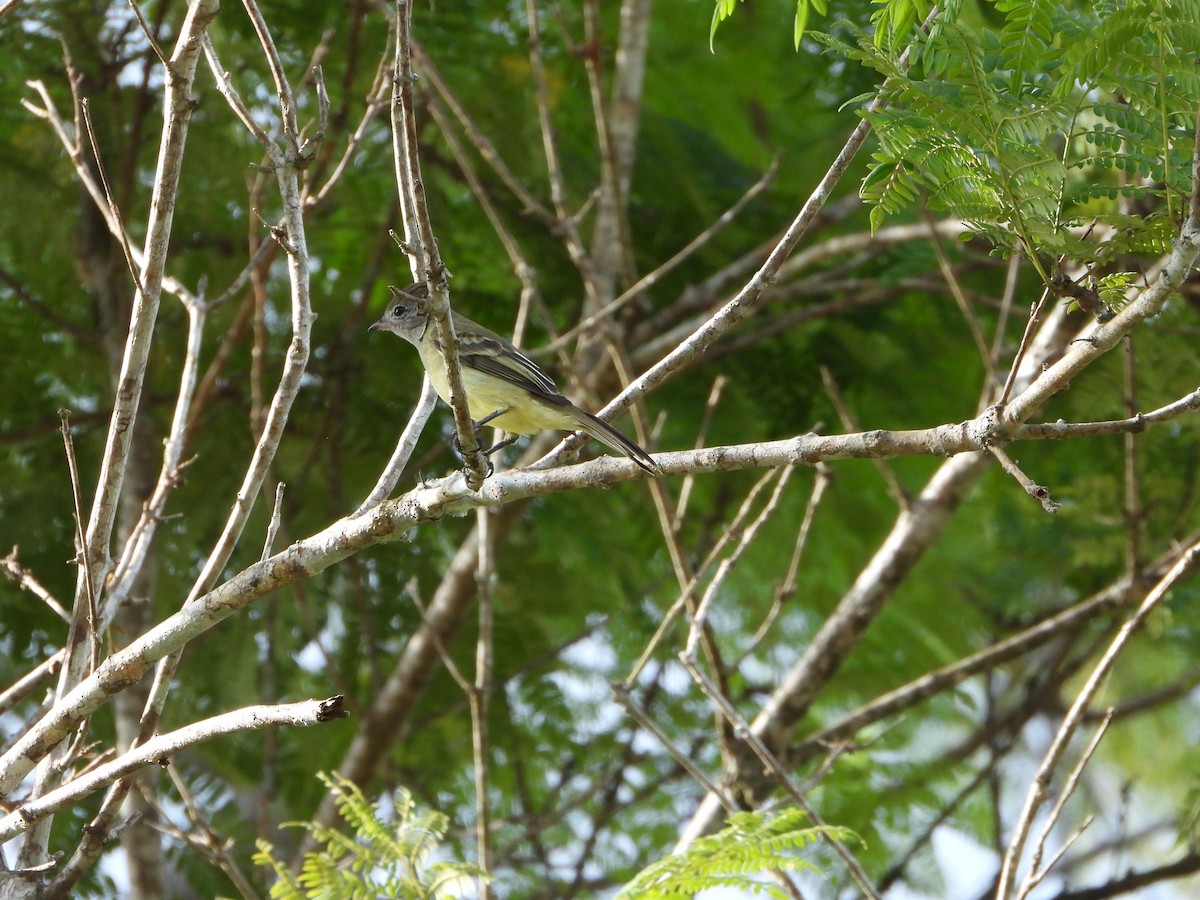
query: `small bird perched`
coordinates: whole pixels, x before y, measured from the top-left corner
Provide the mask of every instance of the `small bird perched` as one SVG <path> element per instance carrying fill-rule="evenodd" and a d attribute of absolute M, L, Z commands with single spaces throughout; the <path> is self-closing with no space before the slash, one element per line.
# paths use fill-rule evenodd
<path fill-rule="evenodd" d="M 659 473 L 659 466 L 646 451 L 612 426 L 575 406 L 557 390 L 555 382 L 508 340 L 457 313 L 452 313 L 469 413 L 479 427 L 485 423 L 516 435 L 527 435 L 542 430 L 581 430 L 622 454 L 651 474 Z M 439 334 L 430 317 L 428 286 L 419 282 L 401 290 L 391 286 L 392 299 L 383 316 L 367 330 L 390 331 L 413 344 L 439 397 L 449 405 L 449 387 Z"/>

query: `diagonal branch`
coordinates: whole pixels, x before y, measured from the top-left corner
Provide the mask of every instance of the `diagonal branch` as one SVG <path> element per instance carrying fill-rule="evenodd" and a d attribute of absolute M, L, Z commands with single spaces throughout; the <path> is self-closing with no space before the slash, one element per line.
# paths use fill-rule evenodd
<path fill-rule="evenodd" d="M 188 127 L 195 105 L 190 94 L 199 57 L 199 39 L 219 10 L 218 0 L 201 0 L 191 6 L 180 33 L 166 77 L 165 117 L 141 267 L 140 289 L 135 293 L 127 343 L 115 396 L 115 402 L 86 537 L 88 555 L 95 572 L 81 574 L 76 593 L 76 604 L 85 602 L 87 578 L 99 585 L 109 568 L 109 546 L 138 411 L 159 304 Z M 64 686 L 69 686 L 79 670 L 77 660 L 72 658 L 64 669 Z"/>
<path fill-rule="evenodd" d="M 291 340 L 280 377 L 257 442 L 223 531 L 188 595 L 187 604 L 210 591 L 227 564 L 240 539 L 279 446 L 307 366 L 314 315 L 311 308 L 309 264 L 298 173 L 301 160 L 298 149 L 283 150 L 255 125 L 252 129 L 272 163 L 282 202 L 284 227 L 271 230 L 285 250 L 291 297 Z M 170 683 L 178 664 L 181 645 L 173 648 L 159 666 L 142 715 L 141 734 L 143 741 L 153 733 L 165 704 Z M 204 41 L 204 51 L 219 90 L 242 120 L 249 116 L 220 62 L 210 41 Z M 285 79 L 278 83 L 285 132 L 296 127 L 291 95 Z M 283 67 L 268 36 L 260 32 L 260 40 L 275 72 Z M 284 138 L 289 148 L 299 147 L 298 133 Z M 254 9 L 252 0 L 246 0 L 247 7 Z M 258 28 L 260 19 L 251 11 Z"/>
<path fill-rule="evenodd" d="M 1176 585 L 1189 577 L 1200 562 L 1200 541 L 1196 541 L 1183 554 L 1167 574 L 1149 591 L 1138 609 L 1122 627 L 1092 671 L 1065 717 L 1032 782 L 1006 852 L 995 896 L 1000 900 L 1006 900 L 1013 886 L 1026 841 L 1038 811 L 1047 799 L 1048 788 L 1056 768 L 1092 700 L 1131 637 L 1142 625 L 1150 613 Z"/>
<path fill-rule="evenodd" d="M 25 831 L 29 826 L 45 817 L 74 804 L 99 789 L 152 763 L 166 765 L 170 757 L 190 747 L 230 734 L 281 725 L 310 726 L 346 716 L 340 695 L 322 701 L 312 700 L 277 706 L 253 706 L 216 716 L 155 737 L 106 764 L 96 767 L 87 773 L 36 799 L 20 805 L 16 810 L 0 819 L 0 841 L 6 841 Z"/>
<path fill-rule="evenodd" d="M 458 344 L 446 289 L 446 269 L 439 252 L 428 211 L 420 165 L 412 84 L 415 79 L 411 62 L 411 0 L 396 0 L 397 37 L 393 77 L 392 110 L 392 126 L 397 183 L 405 232 L 406 250 L 412 257 L 411 268 L 415 278 L 429 286 L 429 312 L 438 331 L 458 440 L 462 450 L 467 484 L 477 491 L 487 477 L 488 463 L 480 447 L 475 428 L 469 412 L 458 351 Z"/>
<path fill-rule="evenodd" d="M 766 259 L 742 289 L 713 315 L 655 365 L 629 385 L 597 415 L 603 419 L 618 413 L 666 381 L 709 348 L 732 328 L 755 310 L 765 290 L 775 279 L 781 267 L 813 225 L 837 184 L 865 142 L 871 130 L 868 117 L 864 116 L 847 140 L 784 234 L 768 254 Z M 581 441 L 573 435 L 561 442 L 534 466 L 543 467 L 551 465 Z M 870 114 L 886 107 L 886 81 L 868 108 Z M 906 48 L 897 64 L 906 68 L 911 48 Z M 936 5 L 929 14 L 930 19 L 938 14 Z M 528 0 L 528 7 L 533 8 L 533 0 Z"/>
<path fill-rule="evenodd" d="M 606 456 L 581 464 L 546 470 L 510 470 L 492 476 L 480 491 L 471 491 L 457 475 L 424 484 L 359 516 L 342 519 L 245 570 L 204 594 L 106 660 L 0 758 L 0 796 L 13 790 L 38 759 L 113 695 L 137 681 L 152 664 L 248 604 L 280 588 L 306 578 L 367 547 L 401 538 L 420 523 L 464 513 L 482 506 L 510 508 L 527 498 L 645 478 L 645 473 L 628 460 Z M 780 441 L 658 454 L 655 459 L 670 474 L 813 464 L 824 461 L 898 455 L 963 454 L 952 459 L 915 502 L 913 514 L 902 517 L 902 525 L 921 545 L 894 537 L 879 552 L 903 552 L 906 566 L 915 561 L 924 542 L 937 536 L 956 501 L 969 486 L 979 464 L 981 446 L 972 436 L 980 433 L 980 422 L 975 421 L 910 432 L 872 432 L 850 435 L 804 435 Z M 793 713 L 805 707 L 804 695 L 787 696 L 805 678 L 790 675 L 772 703 L 785 705 Z M 471 564 L 464 563 L 465 578 L 474 577 L 474 549 L 463 545 Z M 822 678 L 828 678 L 837 667 L 823 661 Z M 860 623 L 864 629 L 871 619 L 869 613 Z M 891 580 L 883 579 L 884 597 Z M 820 642 L 814 642 L 814 652 L 821 654 Z"/>

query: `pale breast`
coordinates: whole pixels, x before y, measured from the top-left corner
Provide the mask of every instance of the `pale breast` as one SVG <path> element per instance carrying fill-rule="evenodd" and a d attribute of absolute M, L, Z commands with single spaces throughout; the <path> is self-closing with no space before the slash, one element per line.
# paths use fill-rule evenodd
<path fill-rule="evenodd" d="M 535 399 L 521 387 L 507 384 L 494 376 L 463 368 L 464 387 L 467 393 L 469 414 L 476 421 L 504 409 L 510 410 L 490 421 L 489 425 L 512 433 L 525 435 L 544 430 L 572 430 L 578 427 L 573 418 L 564 412 Z M 436 353 L 427 354 L 422 346 L 421 355 L 431 381 L 439 397 L 449 405 L 449 392 L 444 363 Z"/>

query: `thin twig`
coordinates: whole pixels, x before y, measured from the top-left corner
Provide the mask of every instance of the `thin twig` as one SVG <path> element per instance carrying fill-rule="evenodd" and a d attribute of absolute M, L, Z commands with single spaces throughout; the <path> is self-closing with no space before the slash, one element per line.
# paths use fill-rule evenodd
<path fill-rule="evenodd" d="M 437 395 L 427 374 L 423 379 L 421 393 L 416 406 L 399 438 L 396 448 L 372 490 L 351 516 L 362 515 L 390 496 L 395 489 L 410 459 L 420 435 L 436 404 Z"/>
<path fill-rule="evenodd" d="M 793 802 L 806 813 L 815 826 L 821 828 L 820 837 L 832 847 L 863 894 L 873 900 L 881 900 L 862 866 L 842 841 L 825 830 L 825 823 L 817 811 L 793 782 L 785 769 L 758 736 L 754 734 L 750 726 L 696 664 L 696 660 L 685 651 L 679 655 L 689 672 L 702 690 L 719 709 L 722 715 L 733 727 L 738 738 L 746 742 L 768 771 Z"/>
<path fill-rule="evenodd" d="M 308 71 L 312 73 L 314 89 L 317 95 L 318 111 L 318 123 L 317 130 L 312 137 L 305 140 L 297 152 L 302 159 L 310 160 L 316 157 L 319 146 L 323 143 L 329 127 L 330 101 L 326 87 L 322 66 L 313 64 Z M 332 37 L 332 30 L 326 32 L 325 38 Z M 305 195 L 302 189 L 302 197 Z"/>
<path fill-rule="evenodd" d="M 634 683 L 675 620 L 685 608 L 693 609 L 695 604 L 695 593 L 701 580 L 728 544 L 737 539 L 758 495 L 775 475 L 774 471 L 765 471 L 750 489 L 736 513 L 702 563 L 693 573 L 684 560 L 676 577 L 681 581 L 680 593 L 662 617 L 658 627 L 624 681 L 627 686 Z"/>
<path fill-rule="evenodd" d="M 784 490 L 794 469 L 788 467 L 779 470 L 775 486 L 764 506 L 747 527 L 736 529 L 740 534 L 737 542 L 728 555 L 721 560 L 695 610 L 690 617 L 692 621 L 684 653 L 694 663 L 699 637 L 707 621 L 708 614 L 727 577 L 738 564 L 760 529 L 777 509 Z"/>
<path fill-rule="evenodd" d="M 661 485 L 656 489 L 652 489 L 651 495 L 659 528 L 665 543 L 673 574 L 678 585 L 683 589 L 695 575 L 689 559 L 689 555 L 681 540 L 681 530 L 682 524 L 678 518 L 672 518 L 669 508 L 669 497 L 665 488 L 661 486 L 663 479 L 653 479 Z M 663 627 L 661 623 L 658 635 L 663 633 Z M 651 646 L 657 642 L 652 638 Z M 643 655 L 643 662 L 648 657 Z M 679 501 L 675 503 L 677 510 Z"/>
<path fill-rule="evenodd" d="M 74 129 L 69 129 L 59 113 L 44 83 L 39 80 L 32 80 L 25 83 L 38 93 L 43 105 L 39 108 L 23 98 L 20 104 L 31 114 L 48 122 L 68 154 L 80 183 L 85 189 L 113 237 L 127 246 L 137 266 L 146 267 L 146 252 L 133 244 L 128 234 L 123 234 L 120 223 L 113 218 L 102 187 L 96 182 L 91 168 L 87 163 L 78 137 L 84 129 L 78 109 L 81 99 L 75 99 L 76 112 Z M 186 287 L 175 278 L 163 273 L 159 276 L 161 289 L 181 298 L 192 297 Z M 69 79 L 72 90 L 72 96 L 76 98 L 77 76 Z M 153 252 L 158 253 L 161 249 L 156 242 L 147 242 Z M 160 146 L 160 158 L 163 151 Z"/>
<path fill-rule="evenodd" d="M 391 71 L 385 56 L 381 61 L 367 98 L 366 107 L 358 124 L 347 142 L 345 150 L 329 175 L 319 189 L 313 192 L 311 184 L 306 182 L 304 189 L 304 202 L 307 207 L 319 206 L 329 195 L 348 169 L 367 134 L 371 123 L 379 113 L 387 107 L 391 90 L 391 86 L 387 75 Z M 389 27 L 394 30 L 394 23 L 389 18 Z"/>
<path fill-rule="evenodd" d="M 76 540 L 78 548 L 78 562 L 81 567 L 87 605 L 86 621 L 72 621 L 72 635 L 77 627 L 84 628 L 91 654 L 87 671 L 94 671 L 101 655 L 99 624 L 96 595 L 98 573 L 93 572 L 85 531 L 82 495 L 77 462 L 70 430 L 70 411 L 60 407 L 59 413 L 72 493 L 76 526 Z M 73 635 L 67 642 L 72 647 L 75 639 Z"/>
<path fill-rule="evenodd" d="M 471 690 L 471 683 L 463 674 L 447 649 L 436 629 L 430 629 L 431 639 L 440 659 L 455 683 L 463 693 L 465 697 L 469 697 Z M 426 625 L 430 624 L 427 609 L 421 598 L 417 581 L 413 576 L 405 586 L 405 590 L 422 620 Z"/>
<path fill-rule="evenodd" d="M 0 280 L 10 291 L 10 295 L 40 315 L 47 321 L 81 342 L 89 341 L 94 338 L 94 332 L 89 328 L 84 328 L 61 314 L 39 298 L 8 269 L 0 264 Z"/>
<path fill-rule="evenodd" d="M 0 693 L 0 714 L 6 713 L 27 696 L 40 687 L 49 683 L 57 673 L 65 657 L 65 650 L 60 649 L 10 685 Z"/>
<path fill-rule="evenodd" d="M 734 666 L 734 670 L 740 670 L 742 662 L 751 655 L 765 638 L 787 601 L 791 599 L 795 593 L 800 564 L 816 512 L 832 479 L 832 468 L 819 463 L 816 467 L 816 476 L 802 522 L 798 531 L 791 558 L 784 578 L 774 592 L 771 606 L 743 653 Z"/>
<path fill-rule="evenodd" d="M 599 183 L 593 194 L 596 201 L 594 223 L 591 239 L 591 270 L 596 280 L 595 291 L 589 291 L 589 301 L 583 309 L 586 314 L 597 308 L 591 301 L 611 297 L 618 276 L 624 277 L 627 282 L 633 279 L 629 233 L 625 216 L 629 166 L 632 161 L 632 145 L 628 138 L 630 118 L 636 135 L 639 86 L 631 103 L 623 109 L 614 104 L 606 104 L 603 94 L 603 77 L 600 67 L 600 53 L 583 51 L 580 55 L 586 76 L 596 135 L 596 145 L 599 164 Z M 601 45 L 598 0 L 583 0 L 582 7 L 585 45 L 591 49 Z M 616 119 L 619 111 L 626 126 L 619 137 Z M 627 17 L 623 14 L 620 41 L 625 42 Z M 614 75 L 614 82 L 622 76 L 622 67 L 619 63 Z M 648 17 L 642 17 L 637 27 L 644 28 Z M 622 0 L 622 14 L 632 0 Z"/>
<path fill-rule="evenodd" d="M 1010 368 L 997 402 L 1001 405 L 1006 404 L 1010 396 L 1025 356 L 1037 328 L 1041 321 L 1040 317 L 1050 293 L 1049 288 L 1044 288 L 1039 298 L 1031 307 L 1021 341 Z"/>
<path fill-rule="evenodd" d="M 1057 512 L 1059 507 L 1051 498 L 1049 489 L 1032 481 L 1006 453 L 1000 446 L 990 445 L 986 448 L 997 460 L 1003 469 L 1016 480 L 1030 496 L 1038 500 L 1046 512 L 1053 514 Z"/>
<path fill-rule="evenodd" d="M 832 373 L 827 366 L 821 365 L 819 370 L 826 393 L 833 405 L 846 431 L 861 431 L 861 425 L 847 404 L 838 384 Z M 892 468 L 883 459 L 873 461 L 887 488 L 888 492 L 901 510 L 908 511 L 911 507 L 911 496 L 901 483 Z"/>
<path fill-rule="evenodd" d="M 491 871 L 491 823 L 489 793 L 488 699 L 491 690 L 494 625 L 494 589 L 495 585 L 493 515 L 488 509 L 477 510 L 478 556 L 476 579 L 478 588 L 478 633 L 476 645 L 475 677 L 468 693 L 470 704 L 476 816 L 475 820 L 477 864 L 486 876 Z M 477 882 L 479 900 L 490 900 L 490 878 L 481 877 Z"/>
<path fill-rule="evenodd" d="M 692 755 L 679 750 L 653 719 L 649 716 L 633 701 L 627 683 L 617 682 L 612 685 L 615 700 L 635 721 L 660 743 L 684 770 L 690 775 L 711 795 L 716 796 L 728 813 L 736 812 L 737 807 L 733 800 L 697 766 Z"/>
<path fill-rule="evenodd" d="M 601 309 L 585 318 L 539 352 L 549 352 L 565 346 L 576 337 L 609 317 L 632 301 L 641 297 L 668 274 L 708 244 L 736 219 L 739 214 L 773 182 L 778 170 L 780 154 L 776 154 L 765 172 L 732 206 L 670 258 L 645 275 Z"/>
<path fill-rule="evenodd" d="M 1003 352 L 1008 322 L 1019 282 L 1020 258 L 1019 254 L 1014 254 L 1009 258 L 999 313 L 991 347 L 991 356 L 993 371 L 996 367 Z M 995 384 L 988 384 L 986 393 L 981 396 L 980 410 L 984 408 L 997 399 Z"/>
<path fill-rule="evenodd" d="M 932 820 L 923 821 L 919 835 L 907 835 L 913 838 L 907 849 L 893 851 L 887 868 L 877 881 L 877 886 L 880 892 L 886 894 L 892 885 L 902 877 L 912 859 L 925 847 L 929 844 L 934 833 L 940 829 L 975 791 L 994 774 L 998 760 L 997 756 L 993 755 L 966 784 L 961 787 L 949 800 L 943 803 L 941 808 Z"/>
<path fill-rule="evenodd" d="M 934 222 L 927 206 L 922 206 L 922 213 L 929 226 L 931 242 L 934 249 L 940 271 L 947 284 L 954 299 L 968 326 L 986 373 L 984 392 L 990 392 L 998 382 L 998 378 L 990 349 L 977 315 L 968 300 L 947 255 L 940 235 L 933 226 Z"/>
<path fill-rule="evenodd" d="M 1060 818 L 1066 803 L 1074 793 L 1084 769 L 1096 751 L 1113 718 L 1113 710 L 1109 708 L 1092 739 L 1070 774 L 1047 818 L 1033 852 L 1029 871 L 1017 892 L 1018 900 L 1024 900 L 1034 888 L 1043 881 L 1066 851 L 1088 825 L 1090 819 L 1069 838 L 1043 869 L 1041 862 L 1050 833 Z"/>
<path fill-rule="evenodd" d="M 243 0 L 243 4 L 264 52 L 273 80 L 280 110 L 283 138 L 292 154 L 299 154 L 300 144 L 299 126 L 296 117 L 296 106 L 289 81 L 282 62 L 264 18 L 255 0 Z"/>
<path fill-rule="evenodd" d="M 259 894 L 228 851 L 233 842 L 233 838 L 225 838 L 215 830 L 204 814 L 177 766 L 171 765 L 166 768 L 184 806 L 188 819 L 200 834 L 188 832 L 185 840 L 191 839 L 196 847 L 227 876 L 245 900 L 257 900 Z M 162 819 L 169 822 L 169 817 L 164 815 Z"/>
<path fill-rule="evenodd" d="M 1124 506 L 1123 513 L 1126 536 L 1126 573 L 1132 580 L 1141 569 L 1143 514 L 1141 496 L 1142 489 L 1139 471 L 1137 437 L 1135 432 L 1129 431 L 1124 436 Z M 1134 335 L 1130 333 L 1125 337 L 1124 371 L 1125 405 L 1127 414 L 1132 417 L 1137 415 L 1137 388 Z"/>
<path fill-rule="evenodd" d="M 165 70 L 170 71 L 171 65 L 163 50 L 159 45 L 136 0 L 128 0 L 131 9 L 146 39 L 152 50 Z"/>
<path fill-rule="evenodd" d="M 1135 434 L 1143 432 L 1151 425 L 1160 424 L 1188 413 L 1200 411 L 1200 388 L 1169 404 L 1147 413 L 1136 413 L 1125 419 L 1078 423 L 1067 423 L 1060 419 L 1053 423 L 1029 424 L 1023 425 L 1012 433 L 1014 440 L 1042 439 L 1066 439 L 1084 436 L 1104 436 L 1120 434 Z"/>
<path fill-rule="evenodd" d="M 281 481 L 276 486 L 273 508 L 266 534 L 260 561 L 265 560 L 272 555 L 274 543 L 281 526 L 281 520 L 282 506 L 285 488 L 285 484 Z"/>
<path fill-rule="evenodd" d="M 722 374 L 715 377 L 706 400 L 699 428 L 693 445 L 694 449 L 701 449 L 705 444 L 722 394 L 728 382 L 728 376 Z M 676 533 L 681 530 L 687 511 L 690 499 L 696 480 L 693 474 L 689 473 L 684 476 L 671 522 L 671 531 Z"/>
<path fill-rule="evenodd" d="M 569 208 L 562 165 L 559 156 L 557 140 L 550 112 L 552 106 L 541 42 L 540 23 L 536 0 L 526 0 L 525 7 L 528 29 L 528 46 L 541 136 L 552 203 L 555 214 L 555 227 L 559 230 L 566 249 L 572 261 L 580 273 L 590 306 L 595 309 L 600 305 L 596 293 L 597 287 L 592 268 L 592 264 L 578 230 L 577 217 L 572 215 Z"/>
<path fill-rule="evenodd" d="M 868 726 L 908 709 L 923 701 L 955 687 L 973 676 L 996 669 L 1000 664 L 1038 649 L 1057 637 L 1098 619 L 1120 606 L 1128 595 L 1128 582 L 1121 580 L 1089 599 L 971 655 L 925 674 L 872 700 L 853 710 L 821 729 L 793 742 L 788 754 L 788 764 L 799 765 L 832 743 L 846 740 Z"/>
<path fill-rule="evenodd" d="M 1092 671 L 1066 715 L 1032 782 L 1006 851 L 995 897 L 999 900 L 1006 900 L 1015 881 L 1017 867 L 1036 814 L 1045 801 L 1048 787 L 1054 772 L 1085 711 L 1133 634 L 1176 584 L 1188 577 L 1200 559 L 1200 540 L 1192 543 L 1171 569 L 1148 593 L 1138 609 L 1122 627 Z"/>
<path fill-rule="evenodd" d="M 525 287 L 533 287 L 533 267 L 524 256 L 516 239 L 497 209 L 486 187 L 476 171 L 465 149 L 459 140 L 437 94 L 426 93 L 427 108 L 442 134 L 459 169 L 480 206 L 509 259 L 511 267 Z M 514 344 L 519 347 L 525 316 L 518 315 L 514 333 Z"/>
<path fill-rule="evenodd" d="M 117 238 L 122 250 L 129 271 L 133 279 L 135 287 L 139 293 L 144 293 L 139 270 L 134 258 L 120 211 L 112 192 L 106 173 L 97 139 L 93 127 L 90 112 L 90 105 L 87 98 L 83 98 L 80 102 L 82 117 L 92 150 L 97 172 L 101 182 L 112 219 L 117 223 Z"/>
<path fill-rule="evenodd" d="M 0 572 L 10 579 L 16 582 L 20 589 L 28 591 L 41 600 L 57 615 L 65 622 L 69 624 L 71 620 L 70 614 L 65 608 L 42 583 L 18 562 L 18 547 L 14 546 L 11 552 L 6 556 L 0 559 Z"/>
<path fill-rule="evenodd" d="M 534 216 L 547 224 L 554 225 L 557 221 L 553 213 L 542 202 L 532 195 L 512 172 L 490 141 L 468 114 L 456 95 L 452 92 L 429 56 L 419 44 L 414 42 L 412 46 L 412 54 L 420 68 L 423 80 L 427 81 L 456 118 L 470 142 L 483 160 L 489 165 L 503 183 L 522 204 L 524 213 Z"/>

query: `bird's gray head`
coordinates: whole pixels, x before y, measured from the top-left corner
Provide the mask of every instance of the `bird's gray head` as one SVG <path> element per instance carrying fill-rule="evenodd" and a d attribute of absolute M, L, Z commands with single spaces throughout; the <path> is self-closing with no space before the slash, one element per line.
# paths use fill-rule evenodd
<path fill-rule="evenodd" d="M 419 343 L 429 322 L 428 306 L 429 296 L 427 284 L 415 283 L 401 290 L 393 286 L 389 286 L 392 296 L 382 317 L 368 328 L 369 331 L 389 331 L 415 344 Z"/>

